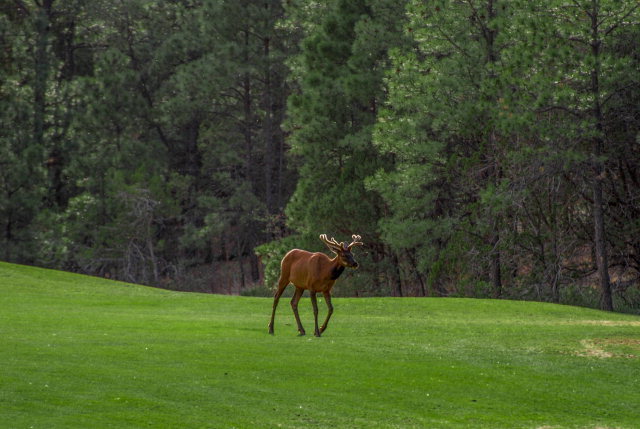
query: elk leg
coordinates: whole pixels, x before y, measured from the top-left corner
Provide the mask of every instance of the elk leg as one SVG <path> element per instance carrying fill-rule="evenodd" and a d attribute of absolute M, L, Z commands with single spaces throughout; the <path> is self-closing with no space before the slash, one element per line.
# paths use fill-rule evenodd
<path fill-rule="evenodd" d="M 328 325 L 329 320 L 333 312 L 333 307 L 331 301 L 331 294 L 328 292 L 323 292 L 324 297 L 328 308 L 328 311 L 327 316 L 323 324 L 320 329 L 320 333 L 324 332 Z"/>
<path fill-rule="evenodd" d="M 291 306 L 293 310 L 296 320 L 298 328 L 299 333 L 300 337 L 305 335 L 305 331 L 301 323 L 300 318 L 298 312 L 298 303 L 305 289 L 299 288 L 296 285 L 296 290 L 293 297 L 291 301 Z"/>
<path fill-rule="evenodd" d="M 310 295 L 313 308 L 314 318 L 315 329 L 314 330 L 314 334 L 316 337 L 320 337 L 321 333 L 318 327 L 318 308 L 317 301 L 316 292 L 310 291 Z"/>
<path fill-rule="evenodd" d="M 279 300 L 286 287 L 288 284 L 288 282 L 284 283 L 285 282 L 281 281 L 280 280 L 278 288 L 274 295 L 274 300 L 272 313 L 270 322 L 268 326 L 269 330 L 269 333 L 273 335 L 274 333 L 274 322 L 276 310 Z"/>

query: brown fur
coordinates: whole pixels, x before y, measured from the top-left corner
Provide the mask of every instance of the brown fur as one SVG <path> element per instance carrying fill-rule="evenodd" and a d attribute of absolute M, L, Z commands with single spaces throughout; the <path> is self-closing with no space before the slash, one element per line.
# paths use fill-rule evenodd
<path fill-rule="evenodd" d="M 336 279 L 331 278 L 333 273 L 338 267 L 343 266 L 338 260 L 338 255 L 331 260 L 326 254 L 319 252 L 313 253 L 303 250 L 297 249 L 293 249 L 286 254 L 281 263 L 281 274 L 279 282 L 279 287 L 286 281 L 285 287 L 290 283 L 300 288 L 316 292 L 330 291 L 334 284 Z"/>

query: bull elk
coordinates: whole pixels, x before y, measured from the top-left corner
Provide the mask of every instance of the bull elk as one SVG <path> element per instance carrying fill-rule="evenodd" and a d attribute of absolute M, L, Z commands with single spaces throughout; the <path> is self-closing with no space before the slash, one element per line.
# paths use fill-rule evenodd
<path fill-rule="evenodd" d="M 299 335 L 305 335 L 305 331 L 301 323 L 298 311 L 298 303 L 304 291 L 309 291 L 313 308 L 315 326 L 314 335 L 319 338 L 326 329 L 333 310 L 331 299 L 331 290 L 335 283 L 346 267 L 356 269 L 358 265 L 351 252 L 353 246 L 363 245 L 360 235 L 352 235 L 352 242 L 348 245 L 343 242 L 338 243 L 333 236 L 330 241 L 325 234 L 321 234 L 320 239 L 336 256 L 332 259 L 322 252 L 314 253 L 298 249 L 294 249 L 288 252 L 281 261 L 281 272 L 274 298 L 273 308 L 270 322 L 268 326 L 270 335 L 274 333 L 274 321 L 276 310 L 280 297 L 288 285 L 292 283 L 296 289 L 292 299 L 291 304 L 297 324 Z M 328 309 L 328 314 L 322 326 L 318 328 L 318 318 L 317 293 L 323 293 Z"/>

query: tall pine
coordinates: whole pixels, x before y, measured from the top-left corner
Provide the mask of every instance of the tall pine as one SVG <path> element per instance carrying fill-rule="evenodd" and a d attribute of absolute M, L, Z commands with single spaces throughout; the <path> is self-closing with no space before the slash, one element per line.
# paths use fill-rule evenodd
<path fill-rule="evenodd" d="M 362 269 L 352 294 L 379 294 L 398 289 L 398 281 L 391 267 L 393 257 L 379 239 L 377 224 L 385 205 L 376 194 L 366 189 L 364 180 L 374 172 L 389 165 L 391 157 L 379 155 L 372 143 L 372 132 L 379 106 L 384 99 L 382 80 L 387 63 L 387 53 L 390 45 L 399 42 L 399 28 L 404 9 L 396 2 L 359 0 L 355 1 L 338 0 L 331 3 L 317 26 L 313 26 L 302 42 L 298 75 L 299 93 L 290 96 L 287 126 L 293 154 L 298 163 L 299 181 L 286 211 L 289 225 L 304 237 L 309 248 L 323 248 L 317 238 L 318 234 L 325 233 L 340 240 L 349 239 L 353 233 L 361 234 L 369 252 L 360 256 Z"/>
<path fill-rule="evenodd" d="M 452 293 L 501 295 L 503 291 L 502 230 L 506 222 L 503 212 L 509 182 L 503 175 L 510 130 L 504 116 L 502 83 L 506 60 L 500 56 L 509 39 L 509 12 L 505 2 L 487 0 L 479 2 L 411 2 L 408 9 L 410 21 L 404 30 L 413 38 L 415 47 L 393 51 L 394 64 L 388 77 L 389 101 L 379 115 L 375 141 L 381 152 L 396 156 L 395 168 L 378 172 L 371 180 L 371 187 L 379 191 L 391 209 L 381 223 L 385 240 L 397 251 L 402 253 L 407 275 L 418 281 L 422 293 L 445 294 Z"/>

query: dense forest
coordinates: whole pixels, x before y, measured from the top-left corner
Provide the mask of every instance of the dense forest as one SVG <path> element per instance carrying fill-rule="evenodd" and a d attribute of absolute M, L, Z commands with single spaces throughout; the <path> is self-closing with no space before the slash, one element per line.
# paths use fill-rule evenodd
<path fill-rule="evenodd" d="M 637 312 L 640 304 L 640 2 L 633 0 L 0 0 L 0 259 L 55 268 L 181 290 L 224 293 L 266 294 L 275 281 L 281 256 L 292 247 L 326 251 L 317 236 L 322 232 L 343 241 L 358 233 L 366 244 L 356 256 L 362 268 L 345 275 L 334 292 L 352 296 L 455 296 L 542 300 Z"/>

